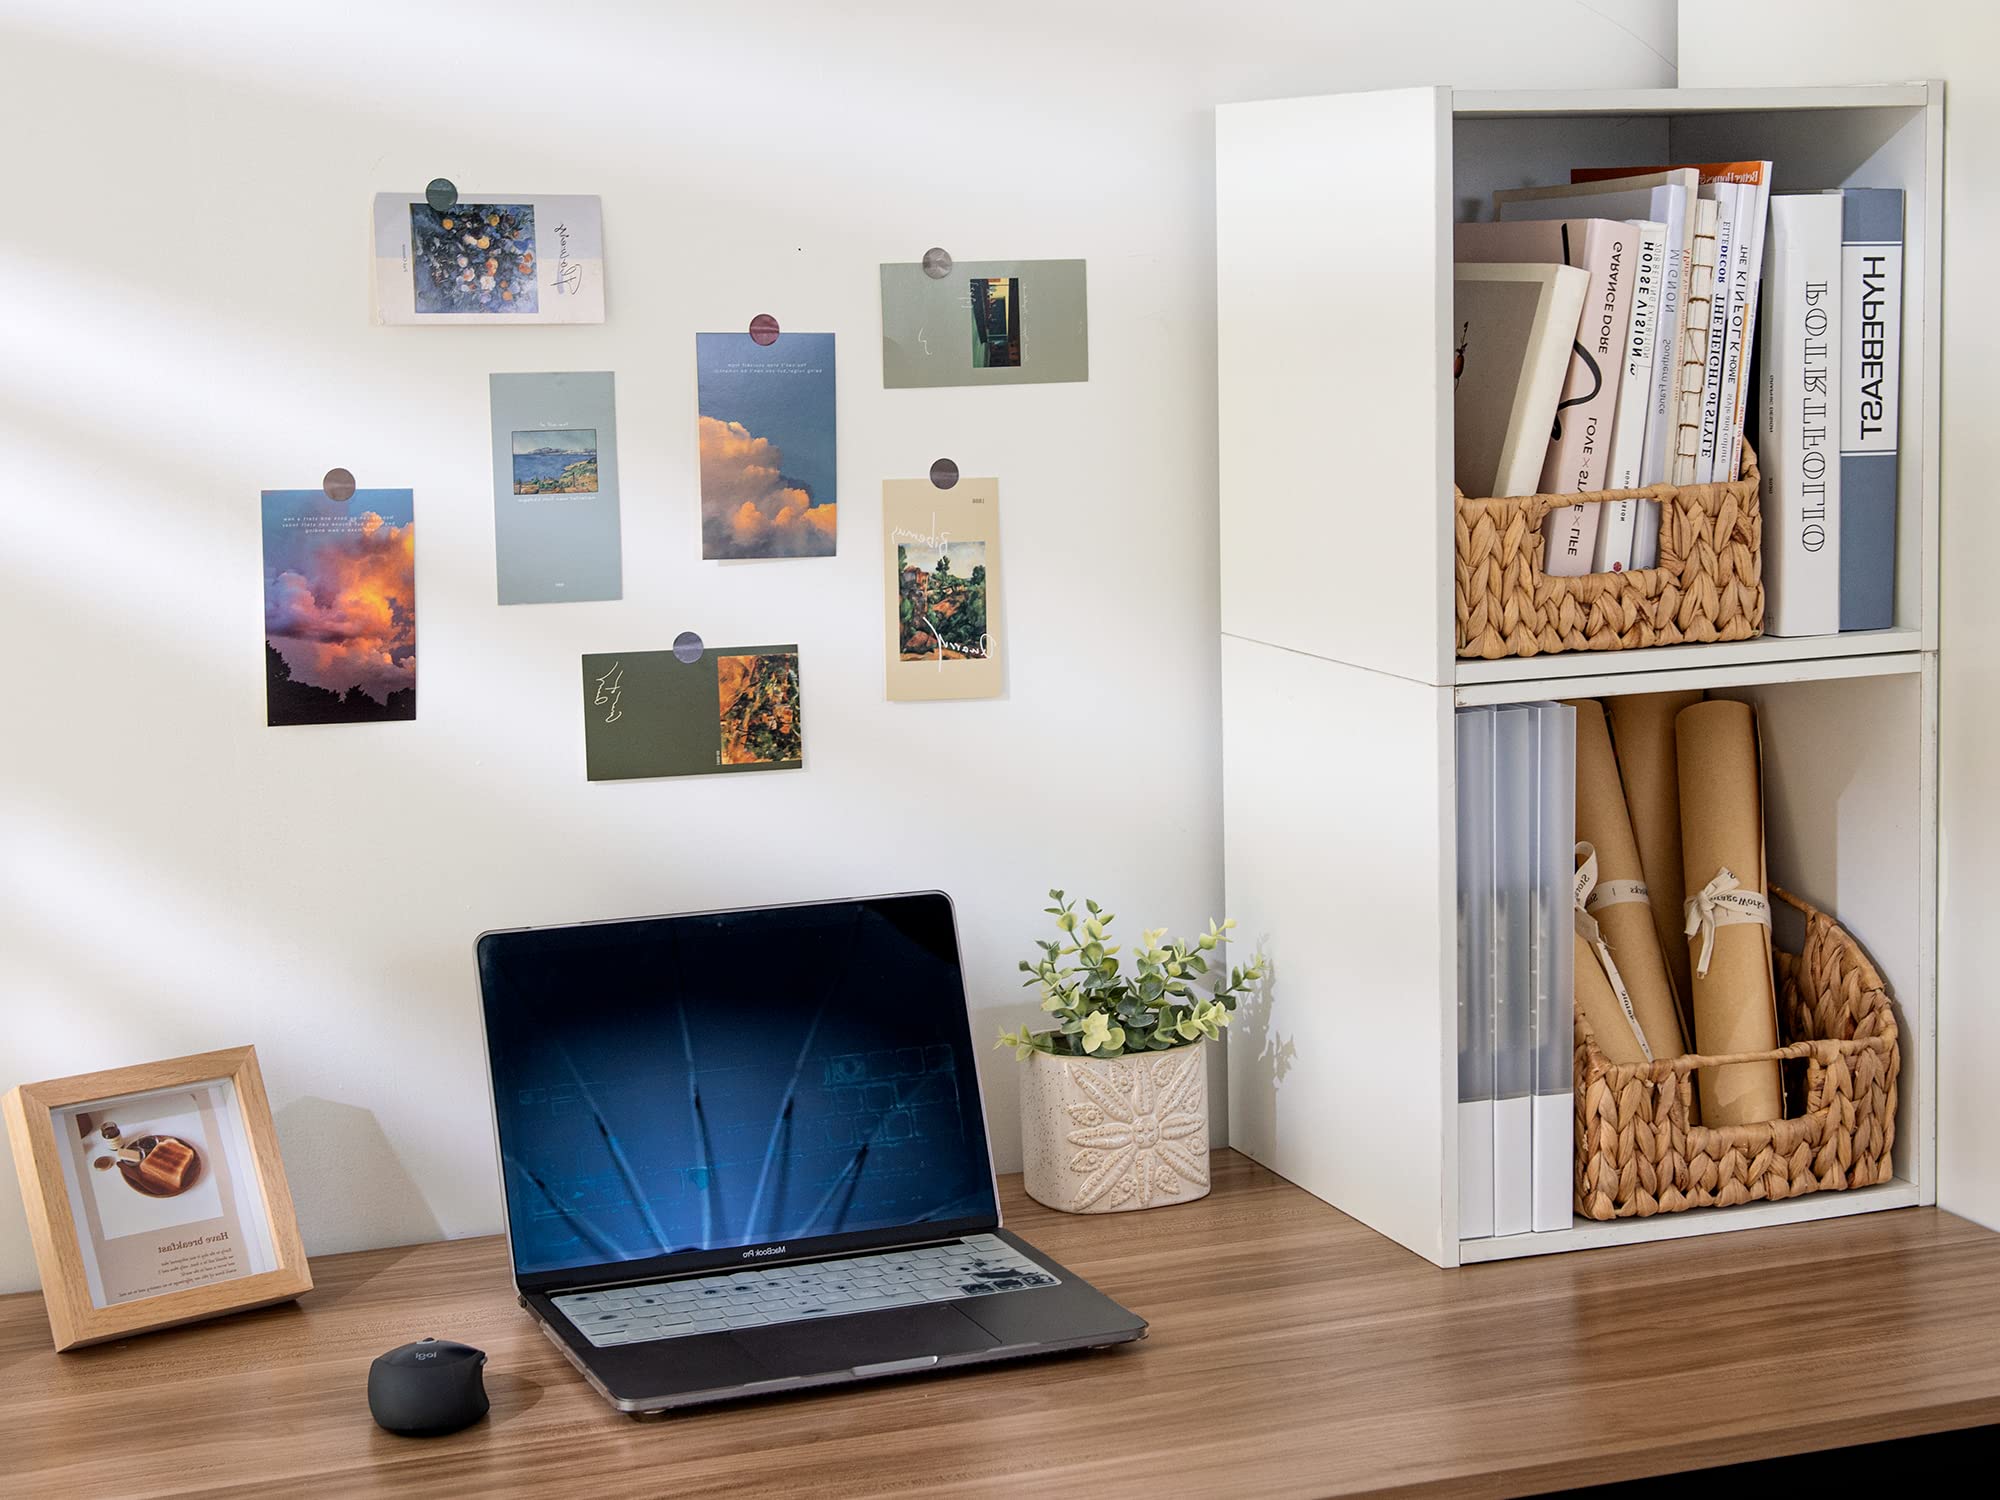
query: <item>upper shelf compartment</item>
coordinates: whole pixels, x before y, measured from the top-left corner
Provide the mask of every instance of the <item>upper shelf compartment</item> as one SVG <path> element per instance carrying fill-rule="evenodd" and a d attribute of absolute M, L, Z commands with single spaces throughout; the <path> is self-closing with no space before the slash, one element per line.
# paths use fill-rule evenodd
<path fill-rule="evenodd" d="M 1435 686 L 1484 685 L 1704 668 L 1839 662 L 1936 649 L 1941 87 L 1920 83 L 1839 88 L 1456 93 L 1448 89 L 1414 89 L 1225 105 L 1217 111 L 1217 235 L 1222 628 L 1227 634 Z M 1779 193 L 1863 185 L 1901 187 L 1907 196 L 1895 629 L 1867 635 L 1574 653 L 1491 662 L 1457 659 L 1453 615 L 1451 240 L 1453 222 L 1489 217 L 1495 189 L 1566 181 L 1572 167 L 1747 159 L 1772 159 Z"/>

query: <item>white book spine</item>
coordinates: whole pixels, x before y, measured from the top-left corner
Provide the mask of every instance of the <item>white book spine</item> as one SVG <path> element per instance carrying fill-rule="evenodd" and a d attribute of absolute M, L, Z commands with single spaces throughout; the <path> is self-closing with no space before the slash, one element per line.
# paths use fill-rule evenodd
<path fill-rule="evenodd" d="M 1696 483 L 1710 483 L 1717 477 L 1717 451 L 1722 419 L 1731 278 L 1738 249 L 1734 233 L 1735 195 L 1734 185 L 1724 183 L 1705 186 L 1702 192 L 1713 195 L 1718 204 L 1716 236 L 1716 262 L 1702 391 L 1701 426 Z"/>
<path fill-rule="evenodd" d="M 1669 482 L 1679 485 L 1698 483 L 1702 404 L 1715 277 L 1716 245 L 1719 206 L 1713 199 L 1699 199 L 1688 206 L 1694 221 L 1691 258 L 1683 287 L 1683 306 L 1675 398 L 1674 445 L 1670 461 Z"/>
<path fill-rule="evenodd" d="M 1631 276 L 1633 299 L 1622 361 L 1606 488 L 1615 490 L 1639 488 L 1648 439 L 1648 421 L 1654 395 L 1653 375 L 1666 244 L 1664 223 L 1632 220 L 1635 237 Z M 1639 525 L 1640 501 L 1635 497 L 1604 505 L 1594 549 L 1592 572 L 1621 572 L 1631 565 Z"/>
<path fill-rule="evenodd" d="M 1830 194 L 1776 197 L 1770 204 L 1771 227 L 1763 282 L 1768 300 L 1760 352 L 1764 389 L 1761 464 L 1767 633 L 1776 636 L 1830 635 L 1840 629 L 1840 480 L 1839 445 L 1842 254 L 1841 199 Z"/>
<path fill-rule="evenodd" d="M 1666 186 L 1654 190 L 1655 207 L 1653 217 L 1664 224 L 1664 250 L 1653 381 L 1654 392 L 1648 420 L 1646 454 L 1639 483 L 1646 486 L 1669 481 L 1673 443 L 1674 393 L 1678 367 L 1677 353 L 1681 343 L 1682 287 L 1688 268 L 1684 245 L 1684 217 L 1691 210 L 1684 187 Z"/>
<path fill-rule="evenodd" d="M 1761 181 L 1741 186 L 1741 199 L 1749 218 L 1746 256 L 1739 262 L 1745 285 L 1740 337 L 1741 367 L 1736 388 L 1724 478 L 1733 479 L 1740 473 L 1745 425 L 1751 405 L 1749 358 L 1756 337 L 1765 249 L 1768 242 L 1768 207 L 1770 200 L 1771 163 L 1764 163 Z"/>

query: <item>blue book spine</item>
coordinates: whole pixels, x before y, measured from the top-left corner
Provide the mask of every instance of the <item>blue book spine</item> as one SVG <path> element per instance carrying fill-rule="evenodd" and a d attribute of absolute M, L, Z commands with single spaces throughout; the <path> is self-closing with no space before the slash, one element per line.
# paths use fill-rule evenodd
<path fill-rule="evenodd" d="M 1842 631 L 1887 629 L 1894 625 L 1898 488 L 1898 437 L 1902 310 L 1904 193 L 1901 189 L 1851 188 L 1843 191 L 1843 215 L 1840 524 L 1840 627 Z"/>

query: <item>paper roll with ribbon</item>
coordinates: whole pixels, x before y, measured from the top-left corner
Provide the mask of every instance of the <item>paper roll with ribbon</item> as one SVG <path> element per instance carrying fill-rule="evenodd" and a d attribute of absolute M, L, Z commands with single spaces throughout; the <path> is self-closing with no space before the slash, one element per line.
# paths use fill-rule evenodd
<path fill-rule="evenodd" d="M 1703 700 L 1700 690 L 1614 696 L 1606 701 L 1618 766 L 1655 924 L 1684 1037 L 1693 1036 L 1689 958 L 1682 935 L 1684 892 L 1675 720 L 1680 711 Z"/>
<path fill-rule="evenodd" d="M 1576 838 L 1594 849 L 1599 880 L 1589 898 L 1589 911 L 1599 925 L 1628 987 L 1632 1005 L 1654 1059 L 1671 1059 L 1687 1051 L 1651 908 L 1651 902 L 1602 705 L 1593 699 L 1576 702 Z"/>
<path fill-rule="evenodd" d="M 1780 1046 L 1770 948 L 1759 754 L 1754 713 L 1747 704 L 1714 699 L 1684 709 L 1675 719 L 1684 871 L 1684 926 L 1689 949 L 1696 1050 L 1709 1056 L 1771 1051 Z M 1761 1122 L 1783 1116 L 1781 1066 L 1772 1060 L 1701 1069 L 1698 1075 L 1704 1124 L 1718 1126 Z"/>
<path fill-rule="evenodd" d="M 1635 1064 L 1657 1060 L 1615 958 L 1589 903 L 1599 889 L 1596 853 L 1589 843 L 1576 845 L 1577 866 L 1573 891 L 1573 917 L 1575 937 L 1574 983 L 1576 1004 L 1588 1023 L 1598 1049 L 1614 1064 Z"/>

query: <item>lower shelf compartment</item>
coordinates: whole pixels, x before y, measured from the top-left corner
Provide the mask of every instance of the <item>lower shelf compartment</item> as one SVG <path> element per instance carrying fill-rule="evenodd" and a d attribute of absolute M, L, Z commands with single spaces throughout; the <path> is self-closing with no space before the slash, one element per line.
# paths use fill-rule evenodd
<path fill-rule="evenodd" d="M 1575 1218 L 1570 1229 L 1459 1242 L 1461 1265 L 1778 1226 L 1914 1206 L 1921 1202 L 1917 1184 L 1901 1177 L 1869 1187 L 1835 1192 L 1818 1192 L 1777 1202 L 1755 1202 L 1728 1208 L 1708 1208 L 1604 1222 Z"/>

